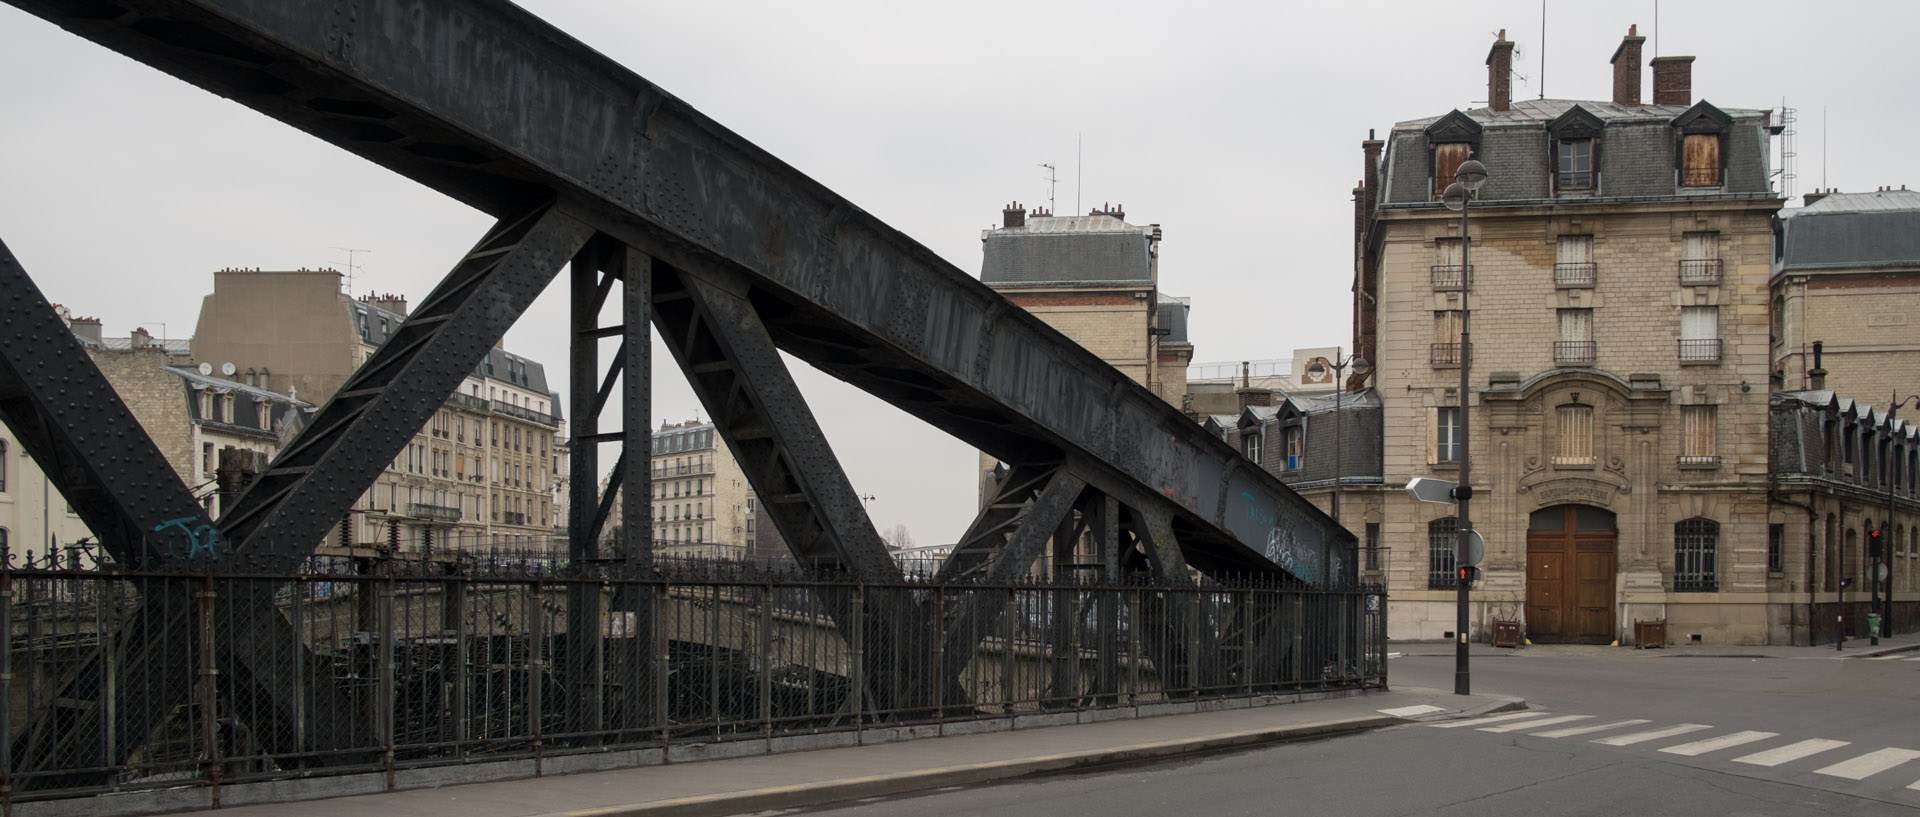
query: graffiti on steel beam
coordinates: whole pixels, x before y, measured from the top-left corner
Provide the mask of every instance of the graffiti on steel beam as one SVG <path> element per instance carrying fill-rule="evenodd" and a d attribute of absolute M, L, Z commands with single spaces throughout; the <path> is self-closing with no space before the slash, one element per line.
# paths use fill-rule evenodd
<path fill-rule="evenodd" d="M 1312 582 L 1321 577 L 1330 578 L 1338 574 L 1324 571 L 1324 541 L 1320 539 L 1318 530 L 1311 527 L 1301 527 L 1298 519 L 1280 516 L 1277 507 L 1271 506 L 1248 491 L 1241 491 L 1241 497 L 1246 503 L 1247 518 L 1267 530 L 1263 552 L 1267 558 L 1304 581 Z"/>
<path fill-rule="evenodd" d="M 197 525 L 192 524 L 201 518 L 191 516 L 166 520 L 154 526 L 152 531 L 159 533 L 175 528 L 184 536 L 184 540 L 178 535 L 164 537 L 166 554 L 171 558 L 191 560 L 204 555 L 211 558 L 221 558 L 226 554 L 227 544 L 218 529 L 203 521 Z"/>

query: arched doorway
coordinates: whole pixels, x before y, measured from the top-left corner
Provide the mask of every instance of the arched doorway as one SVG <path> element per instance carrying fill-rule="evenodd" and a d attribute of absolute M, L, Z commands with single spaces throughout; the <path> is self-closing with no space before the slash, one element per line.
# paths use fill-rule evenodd
<path fill-rule="evenodd" d="M 1614 514 L 1601 508 L 1581 505 L 1561 505 L 1537 510 L 1530 515 L 1527 555 L 1527 635 L 1530 640 L 1544 642 L 1605 644 L 1614 641 L 1617 544 Z"/>

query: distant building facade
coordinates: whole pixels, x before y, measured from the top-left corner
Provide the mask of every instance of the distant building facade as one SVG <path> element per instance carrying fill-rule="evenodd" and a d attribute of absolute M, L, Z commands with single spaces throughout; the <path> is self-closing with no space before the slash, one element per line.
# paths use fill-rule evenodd
<path fill-rule="evenodd" d="M 747 486 L 746 476 L 712 422 L 692 420 L 679 423 L 666 422 L 652 435 L 653 543 L 655 555 L 741 560 L 756 550 L 771 526 L 757 514 L 758 506 Z"/>
<path fill-rule="evenodd" d="M 1773 324 L 1770 334 L 1775 388 L 1792 390 L 1825 389 L 1881 405 L 1897 391 L 1920 389 L 1920 191 L 1888 189 L 1862 193 L 1821 192 L 1806 196 L 1806 206 L 1783 211 L 1778 220 L 1771 309 Z M 1813 343 L 1822 343 L 1823 385 L 1812 384 Z"/>

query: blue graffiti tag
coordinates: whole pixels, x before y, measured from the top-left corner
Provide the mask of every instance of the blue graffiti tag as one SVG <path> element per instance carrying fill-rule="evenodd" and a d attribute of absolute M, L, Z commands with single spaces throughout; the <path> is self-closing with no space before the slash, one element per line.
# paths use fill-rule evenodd
<path fill-rule="evenodd" d="M 162 522 L 152 529 L 157 533 L 175 526 L 187 534 L 188 544 L 185 558 L 191 559 L 203 554 L 218 559 L 226 549 L 226 545 L 219 531 L 210 524 L 189 525 L 199 517 L 183 517 Z M 177 555 L 178 549 L 169 546 L 169 553 Z"/>

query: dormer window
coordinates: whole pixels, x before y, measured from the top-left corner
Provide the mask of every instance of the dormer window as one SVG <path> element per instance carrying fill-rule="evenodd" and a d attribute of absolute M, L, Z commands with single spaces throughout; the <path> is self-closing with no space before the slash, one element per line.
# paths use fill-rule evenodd
<path fill-rule="evenodd" d="M 1726 173 L 1724 141 L 1732 126 L 1732 118 L 1703 100 L 1671 121 L 1676 133 L 1676 171 L 1678 186 L 1682 188 L 1715 188 L 1724 186 Z"/>
<path fill-rule="evenodd" d="M 1459 166 L 1474 155 L 1479 144 L 1483 129 L 1481 125 L 1456 109 L 1424 129 L 1431 157 L 1432 179 L 1431 197 L 1436 201 L 1455 180 Z"/>
<path fill-rule="evenodd" d="M 1605 124 L 1595 115 L 1577 104 L 1546 125 L 1549 143 L 1555 192 L 1587 193 L 1597 188 L 1597 146 Z"/>

